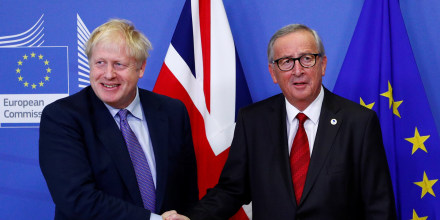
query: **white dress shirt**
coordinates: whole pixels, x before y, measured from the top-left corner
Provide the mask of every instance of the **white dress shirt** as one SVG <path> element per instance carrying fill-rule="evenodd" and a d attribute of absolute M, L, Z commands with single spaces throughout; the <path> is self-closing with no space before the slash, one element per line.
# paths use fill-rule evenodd
<path fill-rule="evenodd" d="M 304 127 L 306 132 L 309 144 L 310 156 L 312 155 L 313 148 L 316 135 L 318 127 L 319 120 L 322 104 L 324 97 L 324 90 L 322 86 L 320 92 L 316 99 L 302 112 L 309 118 L 304 122 Z M 293 141 L 298 129 L 299 120 L 296 118 L 297 114 L 301 112 L 295 107 L 289 103 L 286 98 L 285 102 L 286 104 L 286 109 L 287 115 L 286 119 L 287 127 L 288 144 L 288 148 L 289 156 L 292 147 Z"/>

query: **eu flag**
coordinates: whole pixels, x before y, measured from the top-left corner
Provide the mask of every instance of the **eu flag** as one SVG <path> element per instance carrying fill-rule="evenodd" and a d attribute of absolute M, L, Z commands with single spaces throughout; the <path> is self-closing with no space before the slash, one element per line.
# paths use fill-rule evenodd
<path fill-rule="evenodd" d="M 355 31 L 335 86 L 334 92 L 376 111 L 380 119 L 389 166 L 393 183 L 397 209 L 399 219 L 440 219 L 440 184 L 438 180 L 440 176 L 440 147 L 439 134 L 436 129 L 430 108 L 414 57 L 401 13 L 398 0 L 365 0 Z"/>
<path fill-rule="evenodd" d="M 68 72 L 67 47 L 0 47 L 0 73 L 2 73 L 2 77 L 0 80 L 0 94 L 68 94 Z"/>

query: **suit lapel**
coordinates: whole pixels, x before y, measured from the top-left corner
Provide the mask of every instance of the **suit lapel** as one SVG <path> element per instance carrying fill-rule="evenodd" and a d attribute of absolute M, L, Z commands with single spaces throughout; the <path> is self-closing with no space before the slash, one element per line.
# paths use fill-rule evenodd
<path fill-rule="evenodd" d="M 311 190 L 318 176 L 323 169 L 327 157 L 333 145 L 334 140 L 339 130 L 340 126 L 343 123 L 339 105 L 338 107 L 334 102 L 333 94 L 324 88 L 325 92 L 324 98 L 321 110 L 317 133 L 316 136 L 312 153 L 311 160 L 309 166 L 306 180 L 301 201 L 303 201 Z"/>
<path fill-rule="evenodd" d="M 103 103 L 94 93 L 90 88 L 89 93 L 91 98 L 93 116 L 98 138 L 102 142 L 105 149 L 109 152 L 122 179 L 125 184 L 130 195 L 134 203 L 143 207 L 143 204 L 138 186 L 133 166 L 124 140 L 121 132 L 110 113 Z"/>
<path fill-rule="evenodd" d="M 296 206 L 296 202 L 294 194 L 292 178 L 291 177 L 290 162 L 289 157 L 287 136 L 286 117 L 285 97 L 281 94 L 273 101 L 276 102 L 270 105 L 267 117 L 267 122 L 269 125 L 269 135 L 270 139 L 269 146 L 275 147 L 274 160 L 278 160 L 280 163 L 281 177 L 282 179 L 280 183 L 287 191 L 292 202 L 292 206 Z"/>
<path fill-rule="evenodd" d="M 160 210 L 164 199 L 166 182 L 167 180 L 168 158 L 168 140 L 169 136 L 168 117 L 161 109 L 161 103 L 158 102 L 157 99 L 153 99 L 151 92 L 145 90 L 139 89 L 140 100 L 142 105 L 143 110 L 145 115 L 153 149 L 156 166 L 156 210 Z"/>

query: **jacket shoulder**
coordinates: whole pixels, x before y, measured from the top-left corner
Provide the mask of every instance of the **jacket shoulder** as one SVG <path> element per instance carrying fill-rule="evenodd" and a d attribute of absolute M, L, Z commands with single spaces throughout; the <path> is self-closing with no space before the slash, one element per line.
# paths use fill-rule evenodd
<path fill-rule="evenodd" d="M 51 103 L 45 107 L 43 111 L 50 111 L 62 109 L 66 111 L 79 111 L 84 110 L 90 106 L 88 105 L 92 102 L 93 98 L 92 95 L 94 95 L 92 90 L 90 86 L 89 86 L 72 95 L 59 99 Z"/>
<path fill-rule="evenodd" d="M 373 118 L 377 118 L 377 115 L 375 111 L 370 109 L 355 102 L 350 100 L 328 91 L 327 90 L 324 97 L 323 108 L 325 107 L 330 110 L 334 112 L 340 111 L 343 112 L 345 118 L 352 118 L 355 120 L 359 120 Z"/>
<path fill-rule="evenodd" d="M 241 112 L 252 113 L 250 112 L 255 112 L 268 111 L 268 109 L 277 109 L 283 106 L 285 102 L 285 99 L 283 94 L 281 93 L 279 94 L 278 94 L 260 101 L 254 103 L 240 109 Z"/>
<path fill-rule="evenodd" d="M 166 105 L 164 106 L 171 107 L 182 106 L 183 104 L 183 102 L 177 99 L 167 96 L 150 91 L 143 89 L 139 88 L 139 90 L 141 101 L 146 101 L 146 103 L 156 103 L 162 105 Z"/>

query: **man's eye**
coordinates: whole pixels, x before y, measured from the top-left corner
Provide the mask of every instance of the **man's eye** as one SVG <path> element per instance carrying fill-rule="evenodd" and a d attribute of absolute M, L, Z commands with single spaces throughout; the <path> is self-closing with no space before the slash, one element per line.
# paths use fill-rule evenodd
<path fill-rule="evenodd" d="M 280 64 L 284 65 L 287 64 L 291 63 L 291 59 L 286 58 L 281 60 L 280 59 Z"/>
<path fill-rule="evenodd" d="M 116 61 L 115 66 L 122 67 L 126 67 L 129 66 L 123 63 L 117 62 Z"/>
<path fill-rule="evenodd" d="M 312 60 L 312 56 L 308 55 L 304 56 L 303 59 L 304 61 L 308 61 Z"/>
<path fill-rule="evenodd" d="M 119 62 L 115 62 L 117 63 L 114 63 L 114 68 L 118 70 L 122 70 L 126 68 L 128 66 L 124 64 Z"/>

